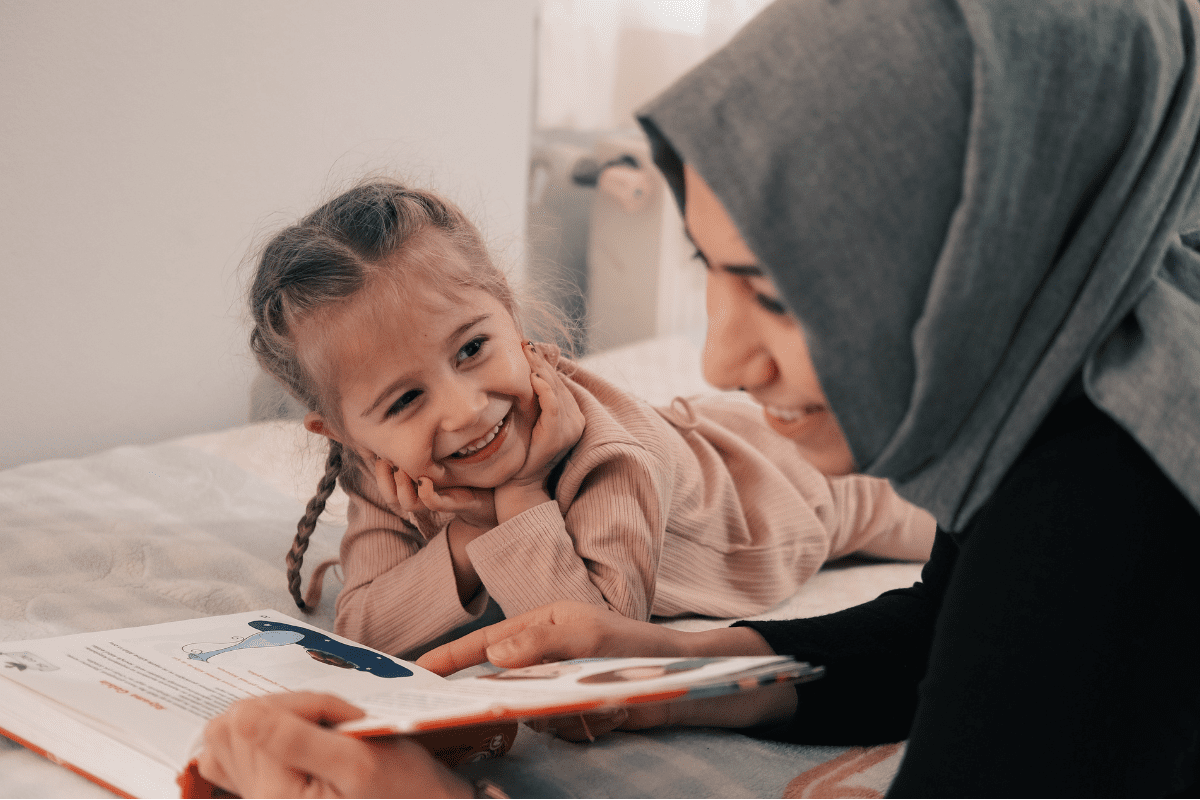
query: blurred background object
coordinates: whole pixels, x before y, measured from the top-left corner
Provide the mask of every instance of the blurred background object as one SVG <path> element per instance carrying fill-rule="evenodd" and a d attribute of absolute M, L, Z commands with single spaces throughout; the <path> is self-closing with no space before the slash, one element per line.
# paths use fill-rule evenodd
<path fill-rule="evenodd" d="M 701 331 L 703 274 L 680 239 L 681 223 L 634 125 L 632 111 L 721 43 L 766 3 L 762 0 L 449 0 L 427 3 L 410 0 L 283 0 L 187 2 L 183 0 L 0 0 L 0 175 L 0 266 L 5 279 L 0 298 L 0 468 L 224 428 L 289 410 L 282 395 L 249 390 L 258 372 L 248 352 L 243 295 L 248 254 L 274 230 L 366 174 L 389 174 L 444 192 L 475 218 L 516 281 L 526 278 L 579 325 L 575 343 L 579 355 L 662 333 Z"/>
<path fill-rule="evenodd" d="M 256 370 L 246 345 L 243 259 L 264 236 L 367 173 L 388 173 L 438 189 L 462 204 L 517 274 L 522 269 L 533 103 L 536 0 L 405 2 L 389 0 L 259 0 L 251 4 L 235 0 L 4 0 L 0 5 L 0 263 L 5 283 L 0 295 L 0 467 L 228 427 L 246 421 L 248 389 Z"/>
<path fill-rule="evenodd" d="M 691 261 L 693 249 L 682 234 L 682 219 L 649 157 L 648 147 L 634 119 L 634 111 L 728 39 L 766 4 L 768 0 L 541 0 L 537 38 L 536 113 L 530 168 L 527 244 L 529 279 L 578 324 L 574 346 L 581 355 L 664 334 L 703 335 L 703 267 Z"/>

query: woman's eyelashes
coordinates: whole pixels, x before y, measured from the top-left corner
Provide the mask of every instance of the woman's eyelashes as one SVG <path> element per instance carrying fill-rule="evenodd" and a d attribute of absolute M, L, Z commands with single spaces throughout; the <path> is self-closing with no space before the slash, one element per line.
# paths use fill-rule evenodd
<path fill-rule="evenodd" d="M 773 282 L 764 272 L 762 268 L 756 265 L 726 265 L 723 270 L 733 275 L 740 277 L 747 290 L 752 293 L 757 303 L 771 314 L 781 316 L 790 316 L 789 310 L 779 298 Z"/>
<path fill-rule="evenodd" d="M 782 316 L 788 316 L 789 312 L 786 306 L 778 299 L 759 292 L 756 295 L 756 299 L 760 306 L 772 314 Z"/>

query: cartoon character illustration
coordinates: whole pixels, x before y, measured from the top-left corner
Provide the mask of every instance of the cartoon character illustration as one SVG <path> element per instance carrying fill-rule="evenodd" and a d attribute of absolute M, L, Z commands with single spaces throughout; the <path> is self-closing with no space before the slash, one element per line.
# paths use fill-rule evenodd
<path fill-rule="evenodd" d="M 505 670 L 500 672 L 488 674 L 479 677 L 492 680 L 517 680 L 540 679 L 551 679 L 576 672 L 582 669 L 581 664 L 570 662 L 555 662 Z"/>
<path fill-rule="evenodd" d="M 269 620 L 253 620 L 247 624 L 260 631 L 230 646 L 205 652 L 191 651 L 185 646 L 189 659 L 208 662 L 213 657 L 236 650 L 281 646 L 296 644 L 305 649 L 313 659 L 325 664 L 366 672 L 385 678 L 399 678 L 412 676 L 413 672 L 382 655 L 366 649 L 338 641 L 318 631 L 286 623 Z"/>
<path fill-rule="evenodd" d="M 58 667 L 45 661 L 31 652 L 25 651 L 13 651 L 11 652 L 0 652 L 0 662 L 5 669 L 13 669 L 20 672 L 30 669 L 37 671 L 55 671 Z"/>
<path fill-rule="evenodd" d="M 583 677 L 577 680 L 581 684 L 589 684 L 623 682 L 647 680 L 697 669 L 721 659 L 715 658 L 694 658 L 665 664 L 628 667 L 612 670 Z"/>

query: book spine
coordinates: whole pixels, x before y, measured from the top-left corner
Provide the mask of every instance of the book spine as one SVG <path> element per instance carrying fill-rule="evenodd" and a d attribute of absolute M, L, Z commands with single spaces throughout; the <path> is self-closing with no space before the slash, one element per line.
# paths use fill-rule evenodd
<path fill-rule="evenodd" d="M 1 734 L 46 759 L 65 768 L 74 773 L 110 792 L 124 798 L 134 798 L 131 794 L 84 770 L 25 739 L 1 727 L 0 734 Z"/>

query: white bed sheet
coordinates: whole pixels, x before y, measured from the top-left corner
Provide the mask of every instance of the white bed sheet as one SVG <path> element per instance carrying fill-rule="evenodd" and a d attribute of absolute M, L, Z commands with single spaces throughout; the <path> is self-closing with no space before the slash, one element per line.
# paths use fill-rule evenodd
<path fill-rule="evenodd" d="M 323 448 L 295 421 L 271 421 L 149 446 L 121 447 L 84 458 L 43 461 L 0 473 L 0 642 L 130 626 L 268 607 L 299 615 L 284 585 L 283 555 L 323 466 Z M 845 748 L 809 748 L 759 741 L 726 731 L 676 731 L 615 735 L 589 747 L 567 743 L 523 728 L 512 753 L 486 768 L 517 796 L 779 796 L 812 768 L 857 755 Z M 698 373 L 699 347 L 693 337 L 677 336 L 643 343 L 587 359 L 589 366 L 656 404 L 708 390 Z M 827 567 L 791 598 L 760 618 L 805 617 L 842 609 L 918 579 L 920 565 L 854 562 Z M 0 797 L 110 796 L 85 780 L 0 737 Z M 335 553 L 345 519 L 346 497 L 338 491 L 315 535 L 306 562 L 310 566 Z M 885 788 L 900 754 L 894 747 L 852 774 L 843 769 L 843 788 L 870 795 Z M 331 580 L 312 623 L 330 629 L 337 582 Z M 729 621 L 690 618 L 664 624 L 697 630 Z"/>

